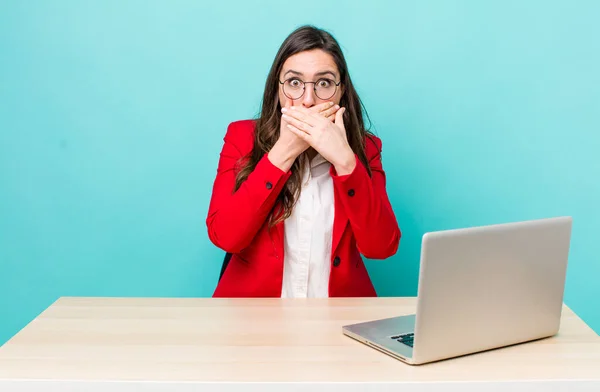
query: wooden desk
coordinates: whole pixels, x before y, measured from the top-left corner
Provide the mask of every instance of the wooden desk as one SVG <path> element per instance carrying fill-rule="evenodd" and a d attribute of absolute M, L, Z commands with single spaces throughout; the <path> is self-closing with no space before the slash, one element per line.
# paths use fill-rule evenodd
<path fill-rule="evenodd" d="M 565 306 L 559 335 L 543 340 L 415 367 L 403 363 L 342 335 L 341 326 L 350 323 L 411 313 L 415 311 L 415 298 L 296 299 L 239 299 L 61 298 L 35 319 L 0 349 L 0 391 L 130 391 L 206 391 L 210 390 L 281 391 L 281 385 L 261 382 L 312 382 L 311 392 L 320 390 L 371 391 L 376 387 L 378 391 L 534 391 L 600 391 L 600 337 Z M 299 390 L 299 386 L 287 385 L 285 390 Z M 338 384 L 358 381 L 363 384 Z M 211 382 L 230 382 L 225 385 Z"/>

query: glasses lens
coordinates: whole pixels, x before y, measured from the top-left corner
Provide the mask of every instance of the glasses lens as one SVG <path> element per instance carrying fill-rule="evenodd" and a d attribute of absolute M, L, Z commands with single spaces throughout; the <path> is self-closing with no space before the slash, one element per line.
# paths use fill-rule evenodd
<path fill-rule="evenodd" d="M 325 100 L 329 99 L 335 94 L 337 86 L 336 86 L 335 82 L 329 79 L 319 79 L 315 85 L 316 94 L 320 99 Z"/>
<path fill-rule="evenodd" d="M 298 99 L 303 95 L 304 91 L 304 86 L 303 82 L 297 79 L 292 78 L 287 80 L 283 83 L 283 90 L 285 95 L 289 98 L 294 100 Z"/>

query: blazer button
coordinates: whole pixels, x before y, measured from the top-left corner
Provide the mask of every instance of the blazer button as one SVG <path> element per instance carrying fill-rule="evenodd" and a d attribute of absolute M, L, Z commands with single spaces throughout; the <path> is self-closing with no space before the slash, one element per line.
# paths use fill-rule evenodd
<path fill-rule="evenodd" d="M 354 189 L 350 189 L 347 194 L 351 197 L 353 197 L 355 195 L 355 191 Z"/>
<path fill-rule="evenodd" d="M 338 255 L 334 259 L 333 263 L 334 267 L 338 267 L 340 264 L 341 260 Z"/>
<path fill-rule="evenodd" d="M 272 186 L 273 186 L 271 182 L 267 182 L 266 185 L 266 189 L 270 190 L 271 188 L 272 190 Z"/>

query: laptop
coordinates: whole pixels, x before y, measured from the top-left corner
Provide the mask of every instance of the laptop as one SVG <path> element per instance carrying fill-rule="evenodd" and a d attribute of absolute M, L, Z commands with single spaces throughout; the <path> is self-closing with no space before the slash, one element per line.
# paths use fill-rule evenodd
<path fill-rule="evenodd" d="M 416 314 L 369 321 L 343 326 L 342 331 L 346 335 L 408 364 L 417 365 L 485 351 L 553 336 L 559 329 L 562 308 L 572 223 L 572 217 L 550 218 L 425 233 L 422 242 Z"/>

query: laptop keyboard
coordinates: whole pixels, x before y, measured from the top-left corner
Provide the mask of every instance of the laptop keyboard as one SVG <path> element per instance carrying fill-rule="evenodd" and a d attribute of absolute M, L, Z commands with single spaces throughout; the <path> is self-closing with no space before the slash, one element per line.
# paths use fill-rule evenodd
<path fill-rule="evenodd" d="M 414 337 L 414 333 L 405 333 L 407 334 L 403 334 L 392 336 L 391 335 L 391 339 L 397 340 L 398 342 L 402 343 L 411 347 L 413 347 Z"/>

